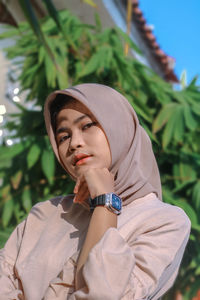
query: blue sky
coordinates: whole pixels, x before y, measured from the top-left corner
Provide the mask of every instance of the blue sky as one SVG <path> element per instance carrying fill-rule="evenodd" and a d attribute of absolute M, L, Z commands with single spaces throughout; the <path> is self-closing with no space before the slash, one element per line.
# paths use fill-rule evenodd
<path fill-rule="evenodd" d="M 187 73 L 187 83 L 196 75 L 200 74 L 200 4 L 200 0 L 193 0 L 189 1 L 183 0 L 139 0 L 139 6 L 143 13 L 148 25 L 154 25 L 154 33 L 161 48 L 167 55 L 174 57 L 176 61 L 175 72 L 178 78 L 180 78 L 181 72 L 185 69 Z"/>

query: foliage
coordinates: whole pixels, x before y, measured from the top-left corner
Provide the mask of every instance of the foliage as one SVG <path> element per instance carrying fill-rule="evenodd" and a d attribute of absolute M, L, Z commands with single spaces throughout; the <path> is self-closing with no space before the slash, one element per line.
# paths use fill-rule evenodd
<path fill-rule="evenodd" d="M 1 38 L 12 37 L 16 42 L 15 46 L 10 47 L 5 50 L 9 59 L 17 58 L 17 68 L 20 73 L 18 79 L 22 92 L 26 93 L 26 103 L 31 103 L 33 108 L 29 109 L 16 103 L 19 112 L 13 115 L 6 125 L 12 139 L 16 139 L 16 143 L 11 148 L 3 144 L 0 148 L 0 163 L 2 167 L 0 173 L 3 182 L 0 188 L 1 202 L 1 227 L 6 229 L 10 234 L 8 229 L 21 221 L 27 214 L 35 203 L 59 194 L 69 193 L 72 189 L 73 184 L 55 160 L 45 131 L 42 110 L 46 96 L 53 90 L 66 88 L 71 85 L 88 82 L 96 82 L 108 85 L 116 89 L 127 97 L 138 115 L 142 126 L 146 129 L 152 140 L 162 179 L 164 201 L 179 206 L 185 210 L 191 220 L 192 226 L 192 231 L 188 247 L 175 288 L 185 292 L 185 299 L 191 299 L 193 291 L 200 281 L 200 255 L 198 249 L 200 238 L 200 169 L 200 141 L 198 137 L 200 130 L 200 88 L 196 84 L 196 78 L 191 82 L 189 86 L 179 91 L 174 91 L 171 86 L 160 78 L 151 70 L 130 56 L 124 57 L 123 42 L 128 42 L 133 51 L 139 51 L 134 43 L 118 28 L 113 28 L 102 31 L 98 16 L 96 26 L 83 24 L 67 11 L 60 11 L 55 18 L 54 13 L 49 17 L 44 18 L 39 25 L 42 33 L 37 34 L 28 23 L 21 23 L 17 29 L 9 26 L 7 31 L 0 36 Z"/>

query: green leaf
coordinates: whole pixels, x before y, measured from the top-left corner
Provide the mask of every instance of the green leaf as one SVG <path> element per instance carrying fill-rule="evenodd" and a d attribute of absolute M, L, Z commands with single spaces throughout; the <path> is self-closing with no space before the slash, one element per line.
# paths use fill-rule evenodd
<path fill-rule="evenodd" d="M 20 34 L 19 29 L 14 27 L 11 27 L 11 29 L 7 30 L 4 32 L 0 34 L 0 39 L 2 39 L 14 37 L 14 38 Z"/>
<path fill-rule="evenodd" d="M 199 265 L 195 271 L 195 275 L 197 276 L 200 275 L 200 267 Z"/>
<path fill-rule="evenodd" d="M 119 34 L 120 35 L 122 36 L 125 42 L 127 42 L 130 47 L 139 54 L 141 55 L 143 54 L 141 50 L 139 48 L 132 40 L 127 34 L 118 27 L 117 26 L 116 30 Z"/>
<path fill-rule="evenodd" d="M 176 103 L 172 103 L 168 104 L 161 109 L 154 122 L 153 123 L 153 132 L 155 133 L 159 131 L 167 122 L 174 111 L 177 105 Z"/>
<path fill-rule="evenodd" d="M 195 118 L 191 111 L 190 107 L 188 105 L 184 105 L 184 115 L 187 128 L 193 131 L 194 130 L 195 130 L 198 124 L 198 123 Z"/>
<path fill-rule="evenodd" d="M 176 193 L 180 191 L 184 190 L 189 187 L 195 183 L 196 179 L 192 179 L 190 180 L 189 180 L 185 182 L 184 182 L 176 187 L 173 191 L 173 193 Z"/>
<path fill-rule="evenodd" d="M 45 48 L 42 46 L 44 45 L 42 45 L 39 50 L 38 55 L 38 63 L 40 66 L 43 62 L 45 58 L 45 53 L 46 55 Z"/>
<path fill-rule="evenodd" d="M 50 0 L 43 0 L 43 2 L 45 5 L 47 9 L 49 14 L 55 22 L 59 29 L 60 29 L 64 28 L 62 27 L 62 23 L 61 23 L 59 15 L 52 1 Z"/>
<path fill-rule="evenodd" d="M 36 36 L 40 42 L 46 49 L 48 54 L 52 61 L 54 61 L 54 55 L 46 41 L 45 37 L 40 27 L 40 25 L 32 7 L 31 2 L 26 0 L 19 0 L 19 3 L 28 21 Z"/>
<path fill-rule="evenodd" d="M 66 30 L 61 19 L 60 20 L 60 16 L 55 7 L 52 1 L 50 0 L 43 0 L 43 3 L 44 1 L 46 7 L 49 14 L 52 18 L 56 24 L 60 32 L 62 32 L 62 33 L 64 37 L 72 48 L 77 51 L 78 50 L 71 37 L 71 34 L 67 34 Z"/>
<path fill-rule="evenodd" d="M 174 113 L 172 113 L 164 130 L 164 131 L 162 139 L 163 148 L 165 149 L 171 141 L 174 134 L 174 127 L 175 129 L 177 119 L 176 118 L 176 114 Z"/>
<path fill-rule="evenodd" d="M 200 78 L 197 76 L 195 76 L 191 81 L 189 84 L 187 88 L 190 89 L 195 87 L 197 83 L 197 80 Z"/>
<path fill-rule="evenodd" d="M 14 144 L 11 146 L 1 146 L 0 149 L 0 162 L 1 160 L 3 161 L 9 159 L 11 159 L 22 152 L 24 150 L 25 150 L 28 145 L 28 143 L 17 143 L 19 144 Z"/>
<path fill-rule="evenodd" d="M 194 296 L 197 296 L 197 292 L 199 291 L 200 283 L 200 278 L 195 278 L 195 280 L 193 281 L 191 281 L 190 286 L 189 284 L 188 288 L 185 293 L 183 297 L 183 300 L 199 299 L 198 298 Z"/>
<path fill-rule="evenodd" d="M 200 230 L 200 227 L 198 223 L 198 218 L 197 214 L 190 204 L 184 201 L 178 200 L 174 200 L 173 203 L 174 205 L 178 206 L 183 209 L 188 216 L 191 221 L 192 227 L 196 228 L 196 226 L 197 224 Z"/>
<path fill-rule="evenodd" d="M 0 248 L 1 250 L 4 246 L 9 237 L 12 232 L 14 228 L 13 227 L 9 227 L 7 228 L 2 229 L 4 230 L 0 230 Z"/>
<path fill-rule="evenodd" d="M 199 106 L 200 103 L 195 103 L 194 101 L 190 101 L 192 105 L 191 104 L 191 109 L 192 113 L 198 116 L 199 118 L 200 114 L 200 104 Z"/>
<path fill-rule="evenodd" d="M 102 30 L 102 25 L 101 20 L 99 14 L 95 12 L 95 18 L 96 30 L 97 32 L 101 32 Z"/>
<path fill-rule="evenodd" d="M 39 158 L 41 150 L 38 144 L 33 144 L 30 149 L 27 155 L 27 159 L 28 169 L 29 169 L 33 166 L 34 166 L 37 161 Z"/>
<path fill-rule="evenodd" d="M 198 222 L 198 216 L 196 212 L 195 211 L 192 206 L 183 199 L 178 198 L 175 196 L 173 194 L 170 190 L 163 186 L 163 198 L 167 203 L 172 204 L 179 207 L 183 209 L 190 219 L 191 220 L 192 228 L 200 232 L 200 226 Z"/>
<path fill-rule="evenodd" d="M 197 181 L 197 182 L 194 187 L 193 190 L 192 196 L 193 200 L 194 203 L 197 210 L 200 210 L 200 181 Z"/>
<path fill-rule="evenodd" d="M 185 181 L 196 180 L 196 173 L 192 166 L 186 163 L 180 163 L 179 166 L 180 177 L 182 181 Z"/>
<path fill-rule="evenodd" d="M 183 90 L 187 85 L 187 74 L 186 70 L 183 70 L 180 77 L 182 77 L 180 79 L 180 83 Z"/>
<path fill-rule="evenodd" d="M 85 66 L 84 66 L 82 71 L 79 75 L 79 79 L 84 76 L 88 75 L 96 71 L 101 63 L 101 55 L 100 57 L 99 53 L 95 53 L 89 60 Z"/>
<path fill-rule="evenodd" d="M 15 218 L 17 222 L 17 224 L 21 223 L 26 216 L 25 212 L 21 209 L 21 201 L 22 199 L 20 194 L 20 198 L 16 204 L 15 202 L 14 211 Z M 16 203 L 16 198 L 15 201 Z"/>
<path fill-rule="evenodd" d="M 15 190 L 16 189 L 18 188 L 21 181 L 23 175 L 22 170 L 18 170 L 12 177 L 11 175 L 11 180 L 12 186 Z"/>
<path fill-rule="evenodd" d="M 12 197 L 10 196 L 12 195 L 7 195 L 6 199 L 4 200 L 5 202 L 3 207 L 2 218 L 2 224 L 5 229 L 8 225 L 12 217 L 14 209 L 14 201 Z"/>
<path fill-rule="evenodd" d="M 30 2 L 25 0 L 19 0 L 19 3 L 28 21 L 36 35 L 42 43 L 44 38 L 40 28 L 40 26 L 36 16 L 33 10 L 32 6 Z"/>
<path fill-rule="evenodd" d="M 51 88 L 55 88 L 56 86 L 56 68 L 50 57 L 47 54 L 45 57 L 45 71 L 48 84 Z"/>
<path fill-rule="evenodd" d="M 66 55 L 62 55 L 58 54 L 60 55 L 56 55 L 56 60 L 59 66 L 59 69 L 57 69 L 57 75 L 58 85 L 60 89 L 64 89 L 68 87 L 68 75 L 67 64 L 67 60 Z"/>
<path fill-rule="evenodd" d="M 49 183 L 52 184 L 54 180 L 55 165 L 55 161 L 53 152 L 48 150 L 43 150 L 41 161 L 42 165 L 42 169 Z"/>
<path fill-rule="evenodd" d="M 32 201 L 30 189 L 27 185 L 26 187 L 25 185 L 24 190 L 22 194 L 22 203 L 23 207 L 28 214 L 30 210 L 31 210 L 32 206 Z"/>
<path fill-rule="evenodd" d="M 177 106 L 176 113 L 176 124 L 174 128 L 174 137 L 177 142 L 181 142 L 183 141 L 183 137 L 185 132 L 184 128 L 185 129 L 184 119 L 183 112 L 183 107 L 181 106 Z"/>
<path fill-rule="evenodd" d="M 4 186 L 1 188 L 1 195 L 3 200 L 7 198 L 7 196 L 10 192 L 11 186 L 8 184 Z"/>
<path fill-rule="evenodd" d="M 143 108 L 138 106 L 136 101 L 130 101 L 133 103 L 131 103 L 137 115 L 142 117 L 145 120 L 151 123 L 152 119 L 151 115 L 146 112 L 144 108 L 143 110 Z"/>

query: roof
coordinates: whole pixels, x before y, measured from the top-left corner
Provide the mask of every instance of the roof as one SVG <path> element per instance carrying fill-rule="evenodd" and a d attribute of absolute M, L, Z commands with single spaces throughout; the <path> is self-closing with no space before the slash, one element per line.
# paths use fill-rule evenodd
<path fill-rule="evenodd" d="M 139 7 L 139 1 L 137 0 L 132 0 L 132 20 L 143 38 L 151 53 L 154 57 L 162 70 L 164 74 L 164 79 L 171 82 L 178 83 L 179 81 L 175 73 L 174 74 L 175 59 L 170 56 L 167 55 L 160 47 L 156 40 L 156 38 L 152 31 L 152 27 L 148 25 L 143 15 L 143 13 Z M 128 0 L 124 1 L 123 2 L 127 3 Z"/>

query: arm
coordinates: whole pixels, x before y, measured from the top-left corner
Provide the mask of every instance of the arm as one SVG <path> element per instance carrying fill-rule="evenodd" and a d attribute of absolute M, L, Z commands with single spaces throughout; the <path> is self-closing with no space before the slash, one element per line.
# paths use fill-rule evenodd
<path fill-rule="evenodd" d="M 18 253 L 19 248 L 20 246 L 24 228 L 25 222 L 24 220 L 22 223 L 17 226 L 17 227 L 11 235 L 6 244 L 4 248 L 0 250 L 0 295 L 1 295 L 0 299 L 4 300 L 11 299 L 20 299 L 20 295 L 22 295 L 21 285 L 20 284 L 19 280 L 15 277 L 14 267 Z"/>
<path fill-rule="evenodd" d="M 85 263 L 88 257 L 88 255 L 91 250 L 100 240 L 108 229 L 112 227 L 117 227 L 117 215 L 107 210 L 106 208 L 99 206 L 100 207 L 96 207 L 91 218 L 86 238 L 79 258 L 78 263 L 76 277 L 76 289 L 78 289 L 82 288 L 85 284 L 82 275 L 82 270 Z"/>
<path fill-rule="evenodd" d="M 82 274 L 83 267 L 86 261 L 91 250 L 100 240 L 108 229 L 112 227 L 117 227 L 117 215 L 109 211 L 104 207 L 99 206 L 95 208 L 91 218 L 86 237 L 78 262 L 75 281 L 76 283 L 76 289 L 80 289 L 85 285 Z M 88 195 L 88 191 L 92 198 L 93 198 L 99 195 L 112 192 L 114 191 L 114 183 L 112 174 L 106 169 L 90 169 L 85 175 L 83 180 L 78 180 L 74 190 L 77 194 L 76 197 L 76 201 L 81 203 L 85 201 L 85 195 L 89 196 Z"/>

